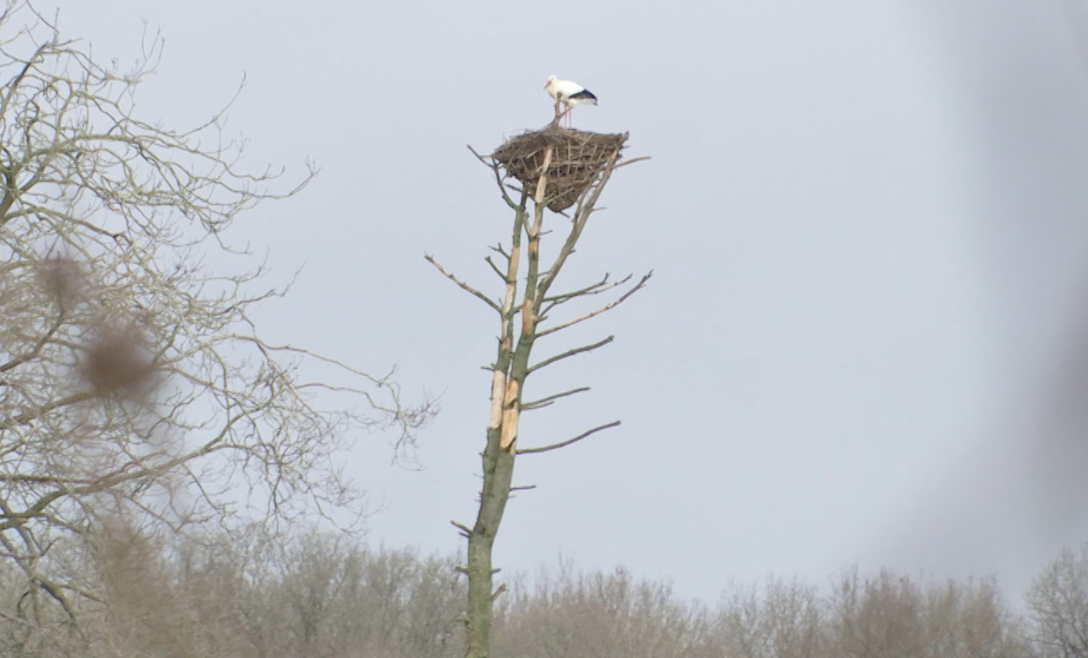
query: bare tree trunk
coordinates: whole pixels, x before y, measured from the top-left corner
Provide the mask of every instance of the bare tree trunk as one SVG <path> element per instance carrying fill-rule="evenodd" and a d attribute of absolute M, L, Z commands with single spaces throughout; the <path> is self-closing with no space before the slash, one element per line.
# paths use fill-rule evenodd
<path fill-rule="evenodd" d="M 487 442 L 482 456 L 483 482 L 477 519 L 473 529 L 468 535 L 468 595 L 466 657 L 471 658 L 485 658 L 489 655 L 492 606 L 494 601 L 492 551 L 510 493 L 516 456 L 515 443 L 520 415 L 520 392 L 527 374 L 528 356 L 531 349 L 531 331 L 527 336 L 525 323 L 515 352 L 513 344 L 521 239 L 527 214 L 526 209 L 527 193 L 523 192 L 515 211 L 514 225 L 505 283 L 504 301 L 501 310 L 501 336 L 493 372 L 492 409 L 487 431 Z M 528 277 L 527 290 L 536 287 L 534 277 Z M 531 261 L 536 241 L 530 238 Z M 541 215 L 543 208 L 538 208 L 536 215 Z"/>
<path fill-rule="evenodd" d="M 488 430 L 488 444 L 483 456 L 484 470 L 484 487 L 477 521 L 468 538 L 468 553 L 467 574 L 468 578 L 467 641 L 466 655 L 470 658 L 485 658 L 489 655 L 492 606 L 494 601 L 492 555 L 494 543 L 509 495 L 514 468 L 515 454 L 499 447 L 499 430 Z"/>
<path fill-rule="evenodd" d="M 505 587 L 494 588 L 492 552 L 510 494 L 521 487 L 512 487 L 516 455 L 543 452 L 572 444 L 600 430 L 618 425 L 618 421 L 594 428 L 574 438 L 548 446 L 520 449 L 517 442 L 522 411 L 551 405 L 556 399 L 587 390 L 583 387 L 527 403 L 522 398 L 528 375 L 557 361 L 601 347 L 611 341 L 613 337 L 566 351 L 531 365 L 530 359 L 536 339 L 610 310 L 646 284 L 649 273 L 618 298 L 595 310 L 546 329 L 537 327 L 552 309 L 572 300 L 601 293 L 626 284 L 631 276 L 612 283 L 607 275 L 601 281 L 582 288 L 548 297 L 548 292 L 576 244 L 600 194 L 615 166 L 626 135 L 597 135 L 559 129 L 554 123 L 545 130 L 511 140 L 543 138 L 556 143 L 528 148 L 528 159 L 533 160 L 525 179 L 508 169 L 505 177 L 499 167 L 505 165 L 498 156 L 478 157 L 493 170 L 505 203 L 515 212 L 509 252 L 500 245 L 492 249 L 505 259 L 505 269 L 487 259 L 495 273 L 504 281 L 504 293 L 501 304 L 449 273 L 430 256 L 426 259 L 463 289 L 485 302 L 500 318 L 501 328 L 496 361 L 488 367 L 493 373 L 490 417 L 485 448 L 482 454 L 483 481 L 477 518 L 473 528 L 454 522 L 468 542 L 468 562 L 462 570 L 468 577 L 468 601 L 466 616 L 466 658 L 489 658 L 493 602 Z M 577 201 L 568 236 L 554 262 L 545 271 L 540 268 L 540 245 L 545 209 L 560 205 L 571 207 Z M 525 288 L 519 302 L 518 291 L 523 235 L 527 238 Z M 506 177 L 511 175 L 521 180 L 520 198 L 516 203 L 507 190 Z M 604 144 L 585 149 L 585 144 L 595 139 Z M 515 317 L 521 316 L 515 344 Z M 531 216 L 527 208 L 531 192 L 533 205 Z M 549 175 L 561 182 L 550 186 Z M 553 160 L 563 163 L 561 168 L 553 167 Z"/>

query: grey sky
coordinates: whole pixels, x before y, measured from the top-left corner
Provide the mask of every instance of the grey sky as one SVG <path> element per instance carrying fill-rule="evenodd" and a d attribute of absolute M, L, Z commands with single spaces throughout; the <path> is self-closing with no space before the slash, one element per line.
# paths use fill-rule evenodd
<path fill-rule="evenodd" d="M 205 120 L 248 78 L 227 127 L 250 138 L 249 164 L 282 163 L 299 175 L 309 155 L 323 172 L 301 197 L 256 211 L 236 224 L 235 239 L 269 251 L 277 282 L 307 263 L 291 297 L 268 306 L 260 318 L 271 339 L 301 344 L 376 372 L 398 362 L 407 392 L 442 392 L 444 412 L 423 437 L 421 473 L 390 467 L 387 446 L 370 440 L 351 455 L 352 472 L 386 507 L 371 520 L 372 540 L 444 551 L 462 548 L 448 520 L 471 521 L 487 407 L 487 373 L 497 327 L 485 308 L 444 280 L 421 259 L 426 251 L 468 279 L 497 290 L 483 259 L 488 244 L 508 239 L 509 217 L 488 176 L 463 146 L 489 151 L 514 132 L 544 125 L 552 109 L 542 86 L 550 73 L 580 81 L 599 96 L 601 106 L 575 111 L 577 128 L 631 133 L 630 154 L 654 156 L 614 178 L 565 281 L 574 284 L 612 273 L 657 271 L 650 288 L 595 324 L 539 345 L 541 355 L 614 332 L 615 344 L 530 382 L 529 398 L 584 384 L 594 391 L 526 418 L 520 440 L 525 446 L 563 438 L 619 417 L 624 426 L 564 452 L 521 459 L 516 482 L 540 486 L 511 504 L 496 559 L 508 571 L 530 569 L 563 553 L 587 569 L 624 564 L 643 576 L 672 578 L 681 593 L 713 599 L 728 580 L 797 573 L 817 583 L 848 562 L 952 575 L 995 570 L 1015 592 L 1057 545 L 1087 538 L 1085 406 L 1088 262 L 1088 54 L 1078 46 L 1088 21 L 1073 2 L 711 2 L 436 2 L 58 1 L 65 36 L 88 38 L 101 58 L 133 59 L 145 20 L 168 39 L 161 71 L 142 91 L 142 113 L 181 128 Z M 1061 501 L 1079 495 L 1081 512 Z"/>

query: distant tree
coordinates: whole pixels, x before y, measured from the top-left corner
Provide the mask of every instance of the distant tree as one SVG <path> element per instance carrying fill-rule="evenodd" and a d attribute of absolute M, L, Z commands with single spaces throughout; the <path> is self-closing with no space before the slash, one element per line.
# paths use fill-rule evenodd
<path fill-rule="evenodd" d="M 1084 543 L 1077 549 L 1064 549 L 1030 585 L 1027 596 L 1032 638 L 1045 658 L 1088 658 L 1088 543 Z"/>
<path fill-rule="evenodd" d="M 501 602 L 497 622 L 502 631 L 495 644 L 497 655 L 531 658 L 560 658 L 566 656 L 585 658 L 717 658 L 723 655 L 735 655 L 710 644 L 711 619 L 701 604 L 679 600 L 669 584 L 637 579 L 624 569 L 584 574 L 565 568 L 557 573 L 543 575 L 530 587 L 514 587 L 510 598 Z"/>
<path fill-rule="evenodd" d="M 131 70 L 98 64 L 86 45 L 62 39 L 54 23 L 26 1 L 7 0 L 0 15 L 0 559 L 11 565 L 0 617 L 21 650 L 32 651 L 43 624 L 61 620 L 78 633 L 80 601 L 103 601 L 105 583 L 75 572 L 54 554 L 74 542 L 97 554 L 122 544 L 108 538 L 111 528 L 152 537 L 196 523 L 213 522 L 228 527 L 239 517 L 283 520 L 353 508 L 359 493 L 342 476 L 334 455 L 352 428 L 396 428 L 403 447 L 434 411 L 428 406 L 404 407 L 396 383 L 292 347 L 271 345 L 256 334 L 251 313 L 257 303 L 285 292 L 261 286 L 263 267 L 232 274 L 215 273 L 203 264 L 208 254 L 233 255 L 229 230 L 237 215 L 263 201 L 297 194 L 315 173 L 312 168 L 293 185 L 281 186 L 278 172 L 248 173 L 240 168 L 241 144 L 223 137 L 218 114 L 193 130 L 175 131 L 136 115 L 136 92 L 160 58 L 162 40 L 152 38 Z M 328 382 L 305 380 L 299 367 L 314 358 L 339 372 Z"/>
<path fill-rule="evenodd" d="M 199 630 L 194 634 L 219 651 L 207 651 L 208 656 L 286 658 L 297 656 L 379 656 L 413 658 L 452 658 L 460 653 L 453 620 L 463 604 L 464 583 L 453 570 L 455 558 L 422 557 L 413 551 L 369 548 L 341 534 L 318 532 L 297 532 L 287 539 L 254 537 L 257 541 L 226 546 L 229 536 L 191 548 L 178 589 L 196 610 Z M 228 631 L 233 632 L 236 648 L 223 650 Z"/>
<path fill-rule="evenodd" d="M 726 655 L 742 658 L 818 658 L 825 655 L 826 641 L 825 617 L 822 613 L 823 607 L 815 588 L 798 580 L 788 581 L 772 578 L 761 588 L 748 588 L 738 587 L 724 597 L 718 619 L 719 641 L 725 648 Z"/>
<path fill-rule="evenodd" d="M 829 604 L 827 623 L 829 635 L 827 656 L 870 658 L 910 656 L 930 658 L 1022 658 L 1030 654 L 1016 617 L 1007 608 L 995 583 L 988 579 L 958 583 L 950 581 L 942 585 L 923 586 L 911 578 L 885 569 L 873 576 L 861 577 L 854 571 L 847 572 L 835 582 Z"/>
<path fill-rule="evenodd" d="M 619 421 L 602 424 L 565 441 L 527 448 L 519 443 L 521 412 L 550 406 L 560 399 L 589 389 L 582 386 L 529 401 L 523 398 L 528 376 L 565 359 L 593 351 L 611 342 L 613 337 L 563 350 L 533 362 L 537 341 L 613 309 L 647 284 L 652 272 L 633 282 L 631 275 L 614 281 L 607 273 L 598 281 L 562 290 L 555 286 L 597 206 L 598 200 L 615 170 L 640 159 L 618 163 L 628 134 L 609 135 L 562 129 L 558 125 L 561 112 L 557 101 L 555 120 L 544 130 L 529 132 L 509 140 L 490 156 L 476 156 L 492 172 L 504 203 L 513 211 L 510 245 L 492 247 L 497 256 L 485 258 L 504 288 L 496 300 L 446 270 L 431 255 L 426 257 L 441 273 L 485 304 L 498 317 L 499 331 L 496 359 L 485 368 L 492 372 L 491 409 L 482 456 L 482 485 L 476 522 L 471 526 L 453 522 L 468 541 L 467 562 L 463 569 L 468 579 L 468 600 L 465 621 L 468 658 L 486 658 L 490 655 L 492 605 L 498 593 L 493 584 L 492 550 L 513 486 L 514 463 L 517 455 L 538 454 L 571 445 L 602 430 L 617 426 Z M 552 317 L 576 304 L 619 290 L 613 300 L 563 319 Z M 549 262 L 542 258 L 541 245 L 546 233 L 560 233 L 556 256 Z M 545 218 L 562 224 L 545 232 Z"/>

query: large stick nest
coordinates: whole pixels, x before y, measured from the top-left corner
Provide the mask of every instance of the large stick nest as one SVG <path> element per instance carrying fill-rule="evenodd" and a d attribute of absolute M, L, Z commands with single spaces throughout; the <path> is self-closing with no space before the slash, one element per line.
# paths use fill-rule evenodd
<path fill-rule="evenodd" d="M 605 134 L 567 129 L 552 125 L 542 130 L 525 132 L 506 141 L 492 154 L 492 158 L 502 166 L 508 174 L 520 181 L 531 196 L 535 196 L 537 184 L 542 174 L 546 174 L 545 205 L 553 211 L 558 212 L 573 206 L 608 164 L 618 157 L 628 138 L 628 133 L 616 134 Z M 551 160 L 546 172 L 542 170 L 549 147 L 552 151 Z"/>

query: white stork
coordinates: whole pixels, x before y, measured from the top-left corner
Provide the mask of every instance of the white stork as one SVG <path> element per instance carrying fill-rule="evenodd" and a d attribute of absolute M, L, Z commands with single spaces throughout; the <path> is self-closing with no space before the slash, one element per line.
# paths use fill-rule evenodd
<path fill-rule="evenodd" d="M 580 84 L 567 80 L 560 80 L 554 75 L 550 75 L 544 88 L 556 101 L 564 104 L 567 108 L 560 118 L 568 117 L 568 127 L 570 124 L 570 115 L 574 107 L 580 105 L 597 105 L 597 97 Z"/>

